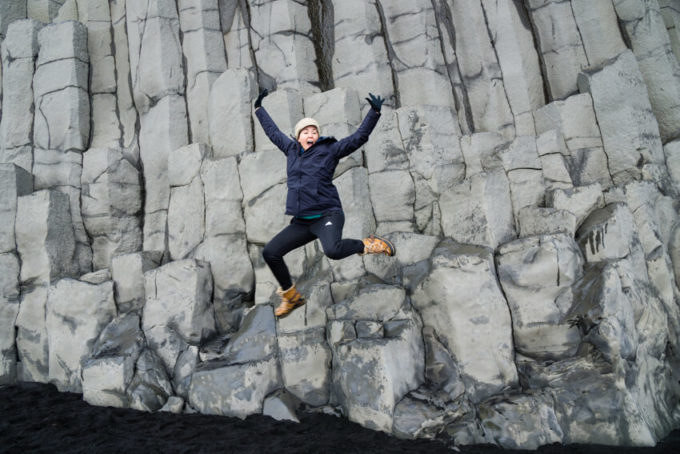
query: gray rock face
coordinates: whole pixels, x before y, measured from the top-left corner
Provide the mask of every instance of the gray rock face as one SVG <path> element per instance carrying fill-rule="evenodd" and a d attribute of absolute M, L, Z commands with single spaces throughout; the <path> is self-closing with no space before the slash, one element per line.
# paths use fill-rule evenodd
<path fill-rule="evenodd" d="M 161 359 L 167 372 L 173 371 L 179 355 L 191 345 L 197 345 L 215 331 L 214 315 L 210 303 L 212 283 L 209 265 L 204 262 L 189 259 L 169 263 L 159 268 L 145 272 L 145 289 L 146 301 L 143 308 L 142 325 L 148 344 Z"/>
<path fill-rule="evenodd" d="M 90 149 L 83 155 L 82 192 L 82 210 L 85 227 L 93 245 L 93 269 L 111 268 L 111 258 L 117 255 L 132 253 L 141 249 L 142 241 L 142 231 L 138 216 L 142 209 L 141 184 L 138 170 L 126 159 L 121 149 Z"/>
<path fill-rule="evenodd" d="M 82 393 L 82 362 L 90 356 L 92 347 L 104 327 L 112 320 L 116 313 L 113 297 L 113 283 L 109 281 L 99 285 L 93 285 L 69 279 L 63 279 L 49 288 L 46 310 L 46 328 L 49 346 L 49 380 L 56 385 L 59 390 Z"/>
<path fill-rule="evenodd" d="M 576 78 L 580 71 L 588 66 L 588 62 L 579 30 L 570 3 L 554 0 L 530 0 L 526 2 L 533 25 L 538 36 L 539 54 L 542 60 L 542 65 L 547 76 L 546 81 L 548 85 L 550 98 L 556 100 L 565 98 L 577 91 Z M 554 30 L 559 30 L 558 34 Z"/>
<path fill-rule="evenodd" d="M 463 243 L 494 247 L 512 239 L 515 235 L 515 230 L 509 182 L 505 173 L 498 170 L 473 176 L 454 186 L 442 194 L 439 204 L 443 213 L 450 213 L 442 219 L 442 228 L 444 235 Z"/>
<path fill-rule="evenodd" d="M 83 399 L 92 405 L 120 407 L 125 407 L 129 404 L 126 392 L 133 378 L 137 361 L 142 350 L 144 337 L 140 327 L 140 317 L 132 313 L 116 318 L 104 328 L 92 349 L 91 357 L 82 364 L 82 385 Z"/>
<path fill-rule="evenodd" d="M 680 223 L 677 210 L 680 193 L 679 89 L 680 8 L 671 0 L 384 1 L 192 0 L 0 0 L 0 384 L 22 381 L 54 382 L 62 390 L 81 392 L 89 403 L 150 411 L 197 412 L 243 417 L 259 413 L 295 421 L 301 409 L 333 413 L 403 438 L 442 438 L 453 444 L 489 443 L 512 449 L 534 449 L 549 443 L 651 446 L 680 425 L 677 356 L 680 346 Z M 385 98 L 378 123 L 364 146 L 339 162 L 333 178 L 345 213 L 344 239 L 381 235 L 396 244 L 396 256 L 357 255 L 341 260 L 328 259 L 317 240 L 286 254 L 285 260 L 306 304 L 280 320 L 273 315 L 279 285 L 261 255 L 265 245 L 291 221 L 284 215 L 287 159 L 267 137 L 254 116 L 253 100 L 265 88 L 270 91 L 263 104 L 286 136 L 301 117 L 316 117 L 324 135 L 341 139 L 356 131 L 369 109 L 368 92 Z M 304 172 L 317 147 L 299 158 Z"/>
<path fill-rule="evenodd" d="M 444 344 L 456 359 L 469 394 L 476 400 L 481 400 L 508 386 L 513 386 L 517 381 L 517 373 L 513 358 L 513 346 L 512 331 L 509 326 L 511 315 L 506 301 L 496 280 L 493 259 L 490 250 L 478 247 L 458 246 L 452 243 L 441 244 L 434 252 L 432 269 L 413 292 L 413 304 L 423 318 L 424 325 L 432 327 Z M 482 362 L 479 358 L 488 358 Z"/>
<path fill-rule="evenodd" d="M 202 141 L 194 139 L 194 142 L 212 144 L 214 157 L 227 157 L 241 154 L 253 149 L 254 143 L 251 120 L 251 100 L 258 95 L 253 74 L 245 69 L 230 69 L 221 73 L 212 84 L 209 94 L 209 99 L 206 98 L 208 118 L 206 119 L 209 136 L 209 140 Z"/>
<path fill-rule="evenodd" d="M 198 369 L 193 375 L 189 395 L 189 401 L 192 407 L 206 414 L 216 414 L 244 418 L 250 414 L 261 413 L 265 397 L 280 386 L 280 379 L 276 365 L 277 361 L 272 358 L 261 361 L 243 364 L 225 365 L 218 362 L 214 364 L 206 363 L 205 367 Z"/>
<path fill-rule="evenodd" d="M 141 354 L 137 360 L 135 368 L 136 372 L 127 390 L 130 407 L 137 410 L 151 412 L 160 410 L 167 402 L 173 392 L 172 385 L 164 370 L 162 360 L 151 350 L 145 349 Z"/>
<path fill-rule="evenodd" d="M 19 277 L 20 265 L 17 256 L 13 253 L 4 253 L 0 255 L 0 265 L 4 271 L 1 279 L 0 277 L 0 325 L 2 328 L 0 331 L 0 383 L 5 384 L 14 382 L 16 378 L 16 344 L 14 332 L 15 323 L 20 309 L 19 302 Z"/>
<path fill-rule="evenodd" d="M 39 22 L 31 20 L 22 20 L 13 23 L 8 27 L 2 44 L 3 73 L 2 71 L 3 96 L 2 109 L 3 115 L 0 121 L 0 149 L 2 153 L 2 162 L 13 163 L 30 172 L 33 165 L 32 138 L 34 102 L 33 86 L 32 82 L 35 64 L 38 53 L 38 33 L 42 26 Z M 22 2 L 12 2 L 12 4 L 19 4 Z"/>
<path fill-rule="evenodd" d="M 619 18 L 624 24 L 623 29 L 635 55 L 648 90 L 651 105 L 658 123 L 661 137 L 664 142 L 677 138 L 680 134 L 680 107 L 677 102 L 677 94 L 680 89 L 680 64 L 672 51 L 670 40 L 664 25 L 664 20 L 659 7 L 659 3 L 655 1 L 645 1 L 641 4 L 625 0 L 615 0 L 613 3 Z"/>
<path fill-rule="evenodd" d="M 227 68 L 223 37 L 220 31 L 220 20 L 217 0 L 180 0 L 177 5 L 179 16 L 180 30 L 182 34 L 182 49 L 187 68 L 187 111 L 189 118 L 192 141 L 198 143 L 210 143 L 209 124 L 209 101 L 211 97 L 211 86 L 216 80 Z"/>
<path fill-rule="evenodd" d="M 125 254 L 114 257 L 111 262 L 111 268 L 112 280 L 114 281 L 115 299 L 119 313 L 125 313 L 133 311 L 141 311 L 145 302 L 145 284 L 144 273 L 159 266 L 161 257 L 158 253 L 148 252 L 139 252 L 137 253 Z"/>
<path fill-rule="evenodd" d="M 626 51 L 619 55 L 611 65 L 583 72 L 579 77 L 579 86 L 581 91 L 590 93 L 593 98 L 593 103 L 602 135 L 605 153 L 611 163 L 609 167 L 614 183 L 623 183 L 640 178 L 640 169 L 646 164 L 658 164 L 663 158 L 663 154 L 658 124 L 652 109 L 638 64 L 632 52 Z"/>
<path fill-rule="evenodd" d="M 354 339 L 334 338 L 328 339 L 333 353 L 333 370 L 331 399 L 339 405 L 352 421 L 374 429 L 389 432 L 392 426 L 395 405 L 409 391 L 418 387 L 423 381 L 424 358 L 420 319 L 412 310 L 402 289 L 386 286 L 378 286 L 367 288 L 354 298 L 347 300 L 328 309 L 329 319 L 336 322 L 341 321 L 346 324 L 361 320 L 368 320 L 381 325 L 383 329 L 380 337 L 373 334 L 361 338 L 358 331 Z M 395 374 L 395 370 L 402 371 Z"/>
<path fill-rule="evenodd" d="M 523 238 L 504 245 L 499 249 L 496 259 L 499 278 L 512 315 L 513 334 L 515 349 L 523 355 L 538 359 L 547 359 L 573 356 L 580 342 L 580 337 L 577 329 L 564 320 L 564 316 L 571 307 L 573 302 L 571 287 L 580 277 L 583 265 L 580 249 L 570 236 L 562 234 Z M 548 286 L 546 282 L 552 282 L 553 286 Z"/>

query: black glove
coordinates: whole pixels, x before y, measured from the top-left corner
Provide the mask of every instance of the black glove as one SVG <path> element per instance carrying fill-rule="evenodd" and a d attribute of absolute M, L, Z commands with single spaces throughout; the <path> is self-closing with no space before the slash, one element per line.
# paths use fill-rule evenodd
<path fill-rule="evenodd" d="M 260 107 L 261 107 L 261 103 L 264 97 L 266 97 L 269 93 L 267 89 L 263 89 L 260 93 L 256 100 L 254 104 L 254 106 L 256 109 Z"/>
<path fill-rule="evenodd" d="M 371 106 L 373 110 L 374 110 L 379 113 L 381 110 L 382 105 L 384 101 L 384 99 L 380 96 L 376 96 L 370 93 L 369 94 L 369 98 L 365 98 Z"/>

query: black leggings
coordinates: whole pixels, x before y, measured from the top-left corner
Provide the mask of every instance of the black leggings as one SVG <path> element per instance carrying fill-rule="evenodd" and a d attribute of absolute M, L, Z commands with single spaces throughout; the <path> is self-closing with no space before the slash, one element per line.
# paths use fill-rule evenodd
<path fill-rule="evenodd" d="M 338 260 L 364 251 L 364 245 L 361 240 L 341 238 L 344 224 L 344 213 L 340 211 L 335 211 L 316 219 L 307 220 L 293 217 L 290 224 L 275 236 L 263 249 L 263 256 L 265 261 L 270 268 L 282 289 L 289 289 L 292 285 L 291 276 L 283 258 L 287 253 L 318 238 L 325 254 L 330 259 Z"/>

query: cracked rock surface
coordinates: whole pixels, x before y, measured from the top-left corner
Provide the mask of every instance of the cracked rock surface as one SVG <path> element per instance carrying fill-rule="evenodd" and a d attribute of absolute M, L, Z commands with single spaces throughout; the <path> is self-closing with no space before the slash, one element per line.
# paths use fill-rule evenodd
<path fill-rule="evenodd" d="M 441 438 L 454 445 L 489 443 L 510 449 L 533 449 L 556 442 L 651 447 L 680 425 L 680 217 L 680 7 L 671 0 L 472 0 L 463 3 L 450 0 L 15 0 L 0 2 L 0 383 L 52 382 L 62 391 L 79 392 L 89 404 L 181 413 L 202 413 L 246 417 L 257 413 L 298 422 L 305 411 L 337 414 L 361 425 L 402 438 Z M 278 284 L 262 258 L 262 249 L 291 219 L 283 214 L 287 189 L 285 158 L 267 138 L 253 113 L 253 101 L 263 88 L 270 91 L 263 104 L 286 136 L 303 116 L 316 118 L 326 136 L 342 138 L 355 131 L 370 107 L 363 99 L 371 92 L 385 99 L 380 119 L 367 144 L 338 164 L 334 178 L 345 212 L 344 237 L 385 236 L 398 245 L 395 257 L 369 255 L 330 260 L 316 241 L 290 252 L 285 260 L 307 303 L 282 320 L 273 315 Z"/>

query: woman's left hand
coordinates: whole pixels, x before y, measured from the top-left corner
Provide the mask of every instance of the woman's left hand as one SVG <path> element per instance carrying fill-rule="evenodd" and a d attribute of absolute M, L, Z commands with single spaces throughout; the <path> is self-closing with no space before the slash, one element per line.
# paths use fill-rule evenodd
<path fill-rule="evenodd" d="M 384 103 L 384 99 L 380 96 L 378 95 L 377 97 L 371 93 L 369 93 L 369 98 L 365 98 L 371 106 L 374 111 L 379 112 L 381 111 L 382 104 Z"/>

